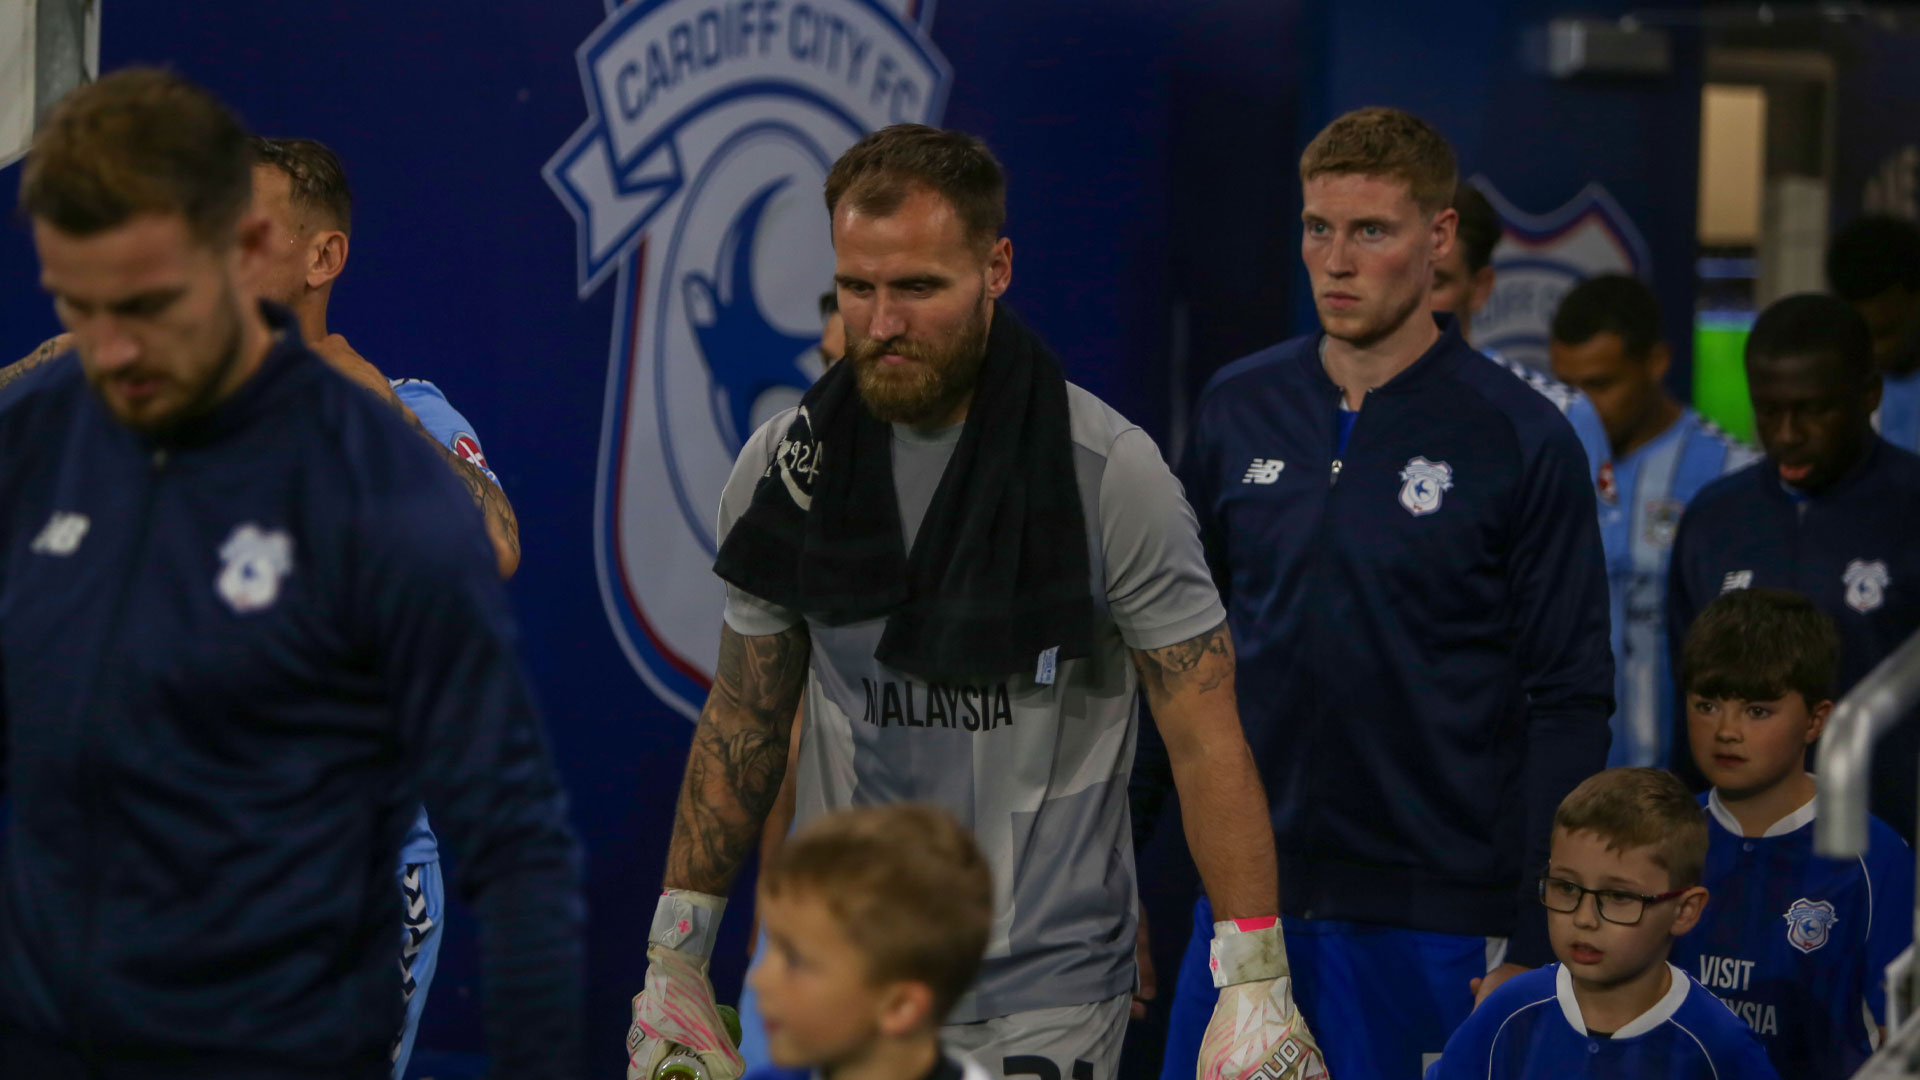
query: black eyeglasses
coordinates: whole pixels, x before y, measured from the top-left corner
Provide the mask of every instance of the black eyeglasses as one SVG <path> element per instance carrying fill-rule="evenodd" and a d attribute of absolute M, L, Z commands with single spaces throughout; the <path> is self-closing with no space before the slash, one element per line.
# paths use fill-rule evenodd
<path fill-rule="evenodd" d="M 1619 890 L 1588 889 L 1576 883 L 1544 875 L 1537 882 L 1540 902 L 1550 910 L 1565 913 L 1577 912 L 1587 894 L 1594 896 L 1598 913 L 1602 919 L 1620 925 L 1636 925 L 1643 916 L 1647 905 L 1660 903 L 1677 898 L 1689 890 L 1683 888 L 1656 895 L 1645 895 Z"/>

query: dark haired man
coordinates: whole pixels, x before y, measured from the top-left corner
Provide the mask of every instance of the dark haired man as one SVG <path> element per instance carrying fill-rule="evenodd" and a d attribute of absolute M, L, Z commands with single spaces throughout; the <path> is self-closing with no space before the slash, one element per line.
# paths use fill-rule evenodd
<path fill-rule="evenodd" d="M 1533 885 L 1560 798 L 1604 763 L 1612 682 L 1603 566 L 1588 462 L 1560 411 L 1463 342 L 1453 317 L 1430 312 L 1432 271 L 1455 244 L 1455 161 L 1443 137 L 1403 110 L 1369 108 L 1339 116 L 1311 142 L 1299 162 L 1304 196 L 1301 251 L 1324 332 L 1288 341 L 1225 366 L 1201 394 L 1182 468 L 1241 657 L 1242 717 L 1265 780 L 1285 888 L 1281 898 L 1304 1009 L 1336 1078 L 1416 1076 L 1485 992 L 1552 955 Z M 1203 898 L 1176 991 L 1164 1080 L 1186 1080 L 1197 1019 L 1212 1007 L 1204 946 L 1211 921 Z"/>
<path fill-rule="evenodd" d="M 479 506 L 503 577 L 511 575 L 519 559 L 518 520 L 486 461 L 473 427 L 433 383 L 417 379 L 389 380 L 326 326 L 331 292 L 348 259 L 352 193 L 336 154 L 317 139 L 253 137 L 252 205 L 270 226 L 264 254 L 253 284 L 261 298 L 291 310 L 303 340 L 341 373 L 378 395 L 432 441 Z M 394 1077 L 404 1076 L 437 964 L 444 906 L 444 887 L 436 840 L 423 810 L 402 846 L 399 876 L 405 919 L 401 963 L 401 985 L 406 1004 L 406 1021 L 394 1049 Z M 70 347 L 72 334 L 63 334 L 43 345 L 33 357 L 0 371 L 0 385 Z"/>
<path fill-rule="evenodd" d="M 433 804 L 466 892 L 488 928 L 488 1012 L 497 1069 L 514 1076 L 570 1076 L 578 1058 L 578 856 L 528 687 L 514 655 L 511 613 L 470 505 L 417 433 L 308 350 L 289 311 L 255 300 L 274 226 L 250 205 L 250 147 L 236 119 L 206 92 L 169 73 L 133 68 L 76 91 L 45 118 L 23 170 L 20 196 L 56 312 L 71 333 L 79 362 L 47 366 L 16 383 L 0 411 L 0 595 L 6 785 L 12 803 L 0 908 L 0 1072 L 8 1076 L 387 1077 L 402 1012 L 396 985 L 394 854 L 423 800 Z"/>
<path fill-rule="evenodd" d="M 1640 280 L 1626 275 L 1603 275 L 1582 281 L 1564 296 L 1551 325 L 1550 356 L 1555 374 L 1593 401 L 1610 442 L 1609 483 L 1601 489 L 1600 526 L 1607 559 L 1616 696 L 1608 766 L 1653 766 L 1667 761 L 1675 695 L 1665 635 L 1667 561 L 1682 510 L 1705 484 L 1754 460 L 1755 455 L 1673 398 L 1663 386 L 1671 354 L 1660 334 L 1660 315 L 1654 293 Z"/>
<path fill-rule="evenodd" d="M 260 298 L 290 309 L 307 344 L 342 373 L 388 402 L 442 449 L 442 455 L 478 505 L 503 578 L 512 576 L 519 563 L 520 549 L 517 518 L 486 458 L 474 428 L 430 381 L 408 378 L 389 380 L 336 333 L 328 332 L 327 315 L 333 284 L 344 271 L 350 244 L 352 195 L 339 160 L 331 149 L 314 139 L 253 137 L 249 140 L 254 152 L 252 201 L 273 229 L 254 287 Z M 71 334 L 61 334 L 42 344 L 30 355 L 0 370 L 0 389 L 32 370 L 72 350 Z"/>
<path fill-rule="evenodd" d="M 951 1016 L 943 1040 L 996 1075 L 1112 1080 L 1134 987 L 1134 887 L 1125 790 L 1142 684 L 1169 749 L 1199 869 L 1227 921 L 1218 967 L 1229 989 L 1204 1057 L 1211 1074 L 1237 1078 L 1264 1064 L 1287 1080 L 1323 1072 L 1292 1000 L 1275 919 L 1277 889 L 1260 785 L 1235 713 L 1233 648 L 1189 508 L 1149 436 L 1063 377 L 1048 347 L 999 300 L 1012 282 L 1012 244 L 1003 235 L 1005 178 L 980 141 L 956 132 L 900 125 L 870 135 L 838 159 L 825 186 L 848 353 L 802 399 L 748 440 L 722 499 L 718 572 L 729 584 L 717 675 L 694 736 L 650 945 L 645 991 L 635 999 L 628 1076 L 644 1078 L 679 1045 L 695 1051 L 720 1078 L 738 1075 L 739 1061 L 721 1032 L 704 971 L 730 882 L 757 838 L 784 776 L 795 705 L 806 699 L 795 796 L 799 824 L 854 803 L 917 800 L 946 808 L 971 828 L 994 869 L 996 920 L 979 978 Z"/>
<path fill-rule="evenodd" d="M 1497 276 L 1491 260 L 1503 232 L 1499 217 L 1485 195 L 1470 183 L 1458 182 L 1451 204 L 1458 217 L 1455 244 L 1434 263 L 1430 306 L 1433 311 L 1454 315 L 1462 339 L 1473 345 L 1472 319 L 1490 298 Z M 1577 390 L 1540 369 L 1518 362 L 1480 343 L 1477 350 L 1527 382 L 1563 412 L 1579 438 L 1597 491 L 1605 492 L 1605 468 L 1610 457 L 1606 433 L 1592 402 Z"/>
<path fill-rule="evenodd" d="M 1669 651 L 1677 649 L 1697 614 L 1721 592 L 1750 587 L 1788 588 L 1805 594 L 1836 623 L 1842 646 L 1834 696 L 1840 697 L 1920 627 L 1920 458 L 1883 441 L 1870 426 L 1881 391 L 1867 323 L 1837 297 L 1807 294 L 1783 298 L 1760 314 L 1746 345 L 1746 371 L 1764 460 L 1706 486 L 1690 503 L 1680 523 L 1671 558 L 1667 606 Z M 1920 754 L 1920 731 L 1910 719 L 1877 750 L 1872 785 L 1872 811 L 1912 842 L 1915 819 L 1915 760 Z M 1674 769 L 1701 790 L 1705 781 L 1687 748 L 1685 712 L 1677 709 L 1672 753 Z"/>
<path fill-rule="evenodd" d="M 1831 289 L 1851 304 L 1867 323 L 1876 363 L 1882 373 L 1883 392 L 1875 423 L 1883 439 L 1903 449 L 1920 453 L 1920 226 L 1910 220 L 1884 215 L 1870 215 L 1855 220 L 1833 237 L 1827 254 L 1826 269 Z"/>

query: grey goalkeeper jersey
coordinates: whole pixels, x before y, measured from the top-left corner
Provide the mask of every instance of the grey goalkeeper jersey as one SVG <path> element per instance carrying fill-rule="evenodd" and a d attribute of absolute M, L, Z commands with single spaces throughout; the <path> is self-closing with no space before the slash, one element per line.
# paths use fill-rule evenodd
<path fill-rule="evenodd" d="M 1134 979 L 1135 887 L 1127 797 L 1138 715 L 1130 649 L 1156 649 L 1186 641 L 1220 625 L 1226 616 L 1205 564 L 1194 515 L 1151 438 L 1085 390 L 1068 385 L 1075 473 L 1085 514 L 1096 620 L 1093 656 L 1060 663 L 1050 686 L 1036 681 L 1037 669 L 969 684 L 930 684 L 875 661 L 884 619 L 834 627 L 808 620 L 812 648 L 798 769 L 796 825 L 844 807 L 911 800 L 939 805 L 970 826 L 993 869 L 996 914 L 981 975 L 948 1022 L 960 1022 L 1103 1000 L 1131 989 Z M 961 432 L 959 425 L 928 438 L 896 425 L 892 446 L 895 490 L 909 550 Z M 759 428 L 744 448 L 722 496 L 718 530 L 723 538 L 746 509 L 794 414 L 788 410 Z M 747 637 L 778 632 L 800 623 L 799 615 L 729 587 L 725 621 Z"/>

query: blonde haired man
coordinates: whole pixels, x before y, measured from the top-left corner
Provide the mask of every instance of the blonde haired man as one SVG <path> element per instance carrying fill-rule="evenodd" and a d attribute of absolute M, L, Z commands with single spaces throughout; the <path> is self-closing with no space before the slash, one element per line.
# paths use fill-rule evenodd
<path fill-rule="evenodd" d="M 1575 433 L 1550 401 L 1464 344 L 1452 317 L 1428 312 L 1432 271 L 1456 243 L 1455 163 L 1446 141 L 1414 115 L 1377 107 L 1342 115 L 1303 154 L 1302 251 L 1322 329 L 1224 367 L 1202 393 L 1181 467 L 1240 655 L 1241 717 L 1264 777 L 1285 889 L 1281 905 L 1303 1011 L 1336 1078 L 1412 1077 L 1493 984 L 1551 957 L 1532 885 L 1560 797 L 1604 763 L 1611 695 L 1606 588 L 1588 465 Z M 1202 900 L 1176 999 L 1164 1078 L 1189 1077 L 1198 1028 L 1210 1011 L 1204 955 L 1212 919 Z"/>

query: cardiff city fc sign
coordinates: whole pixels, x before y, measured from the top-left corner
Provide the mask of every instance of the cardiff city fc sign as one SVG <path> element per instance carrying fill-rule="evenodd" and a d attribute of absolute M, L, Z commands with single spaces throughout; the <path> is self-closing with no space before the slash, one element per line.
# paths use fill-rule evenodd
<path fill-rule="evenodd" d="M 1470 181 L 1484 193 L 1502 221 L 1502 236 L 1491 257 L 1496 276 L 1492 294 L 1473 320 L 1474 345 L 1543 370 L 1548 367 L 1548 339 L 1552 318 L 1566 292 L 1583 279 L 1607 272 L 1647 278 L 1651 262 L 1649 250 L 1638 228 L 1603 185 L 1591 182 L 1563 207 L 1545 214 L 1528 214 L 1504 198 L 1483 175 Z"/>
<path fill-rule="evenodd" d="M 833 160 L 863 135 L 891 123 L 938 123 L 952 78 L 928 35 L 932 7 L 907 0 L 638 0 L 613 9 L 577 52 L 589 119 L 545 167 L 544 175 L 577 223 L 577 285 L 583 298 L 612 280 L 617 293 L 610 345 L 595 517 L 595 553 L 603 601 L 616 635 L 646 686 L 690 718 L 704 701 L 721 627 L 723 587 L 712 571 L 718 497 L 744 441 L 761 421 L 795 402 L 819 371 L 817 297 L 831 286 L 832 255 L 821 186 Z"/>

